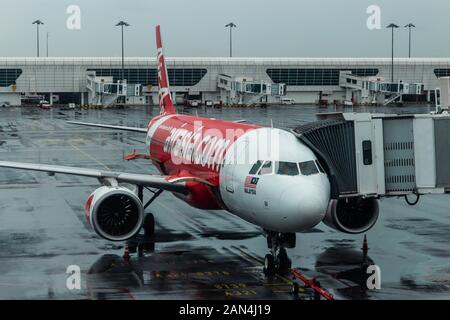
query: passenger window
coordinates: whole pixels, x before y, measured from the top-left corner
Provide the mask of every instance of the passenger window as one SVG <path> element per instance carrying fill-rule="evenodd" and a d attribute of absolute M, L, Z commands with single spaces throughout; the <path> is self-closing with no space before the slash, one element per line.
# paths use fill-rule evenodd
<path fill-rule="evenodd" d="M 262 167 L 259 173 L 261 175 L 273 174 L 272 173 L 272 163 L 271 161 L 267 161 Z"/>
<path fill-rule="evenodd" d="M 251 169 L 249 173 L 251 175 L 256 175 L 259 169 L 260 169 L 263 162 L 261 161 L 257 161 Z"/>
<path fill-rule="evenodd" d="M 298 167 L 296 163 L 286 162 L 277 162 L 275 172 L 280 175 L 295 176 L 299 175 L 299 171 Z"/>
<path fill-rule="evenodd" d="M 306 161 L 308 162 L 299 163 L 300 170 L 302 174 L 303 175 L 308 176 L 312 175 L 317 174 L 319 173 L 318 169 L 314 161 Z"/>
<path fill-rule="evenodd" d="M 317 159 L 316 161 L 317 167 L 318 167 L 320 172 L 322 173 L 326 173 L 323 167 L 319 161 Z"/>

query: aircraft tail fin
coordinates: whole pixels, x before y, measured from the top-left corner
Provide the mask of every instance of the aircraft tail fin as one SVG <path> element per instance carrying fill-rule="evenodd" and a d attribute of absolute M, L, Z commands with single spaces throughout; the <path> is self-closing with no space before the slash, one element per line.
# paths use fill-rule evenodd
<path fill-rule="evenodd" d="M 171 114 L 176 113 L 175 109 L 173 105 L 169 86 L 168 75 L 165 59 L 163 52 L 163 48 L 160 28 L 159 24 L 156 28 L 157 55 L 158 71 L 159 100 L 160 110 L 160 114 Z"/>

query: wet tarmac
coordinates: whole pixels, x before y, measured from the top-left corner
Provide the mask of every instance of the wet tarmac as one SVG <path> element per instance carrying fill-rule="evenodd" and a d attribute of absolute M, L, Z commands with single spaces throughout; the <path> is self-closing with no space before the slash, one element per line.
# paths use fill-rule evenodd
<path fill-rule="evenodd" d="M 262 273 L 262 260 L 267 251 L 266 242 L 259 229 L 226 212 L 212 212 L 195 210 L 166 192 L 148 209 L 156 215 L 156 237 L 141 257 L 134 253 L 129 263 L 123 259 L 124 245 L 101 240 L 85 222 L 84 207 L 88 195 L 99 186 L 96 180 L 80 177 L 0 169 L 0 299 L 281 299 L 310 298 L 311 292 L 307 290 L 298 297 L 291 296 L 291 278 L 280 276 L 268 280 Z M 381 202 L 381 214 L 378 224 L 367 233 L 369 244 L 369 262 L 378 265 L 381 271 L 381 290 L 368 290 L 366 284 L 367 274 L 361 249 L 363 237 L 342 234 L 323 225 L 297 236 L 297 248 L 287 250 L 295 266 L 310 278 L 315 277 L 337 299 L 450 299 L 450 196 L 428 196 L 415 207 L 410 207 L 401 199 L 386 199 Z M 122 156 L 133 151 L 145 152 L 144 137 L 138 133 L 79 127 L 67 124 L 65 120 L 74 120 L 143 127 L 158 111 L 156 107 L 132 107 L 125 109 L 99 110 L 42 110 L 35 108 L 0 108 L 0 160 L 44 163 L 142 173 L 157 173 L 145 159 L 127 163 Z M 320 108 L 313 106 L 283 106 L 264 109 L 233 109 L 183 110 L 190 113 L 231 120 L 243 119 L 259 124 L 290 128 L 314 120 L 317 112 L 333 112 L 335 108 Z M 81 290 L 68 290 L 66 268 L 74 264 L 81 268 Z M 429 112 L 428 106 L 394 109 L 376 108 L 375 112 Z M 364 107 L 353 111 L 370 111 Z"/>

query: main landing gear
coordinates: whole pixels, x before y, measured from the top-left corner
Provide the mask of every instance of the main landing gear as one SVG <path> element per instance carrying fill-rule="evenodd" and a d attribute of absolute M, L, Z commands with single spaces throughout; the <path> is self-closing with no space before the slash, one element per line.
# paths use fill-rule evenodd
<path fill-rule="evenodd" d="M 140 256 L 143 255 L 144 250 L 149 251 L 154 251 L 155 220 L 155 216 L 151 213 L 146 213 L 146 215 L 143 222 L 142 229 L 144 231 L 144 235 L 138 235 L 132 239 L 126 242 L 129 249 L 129 252 L 134 253 L 138 252 Z M 146 187 L 138 186 L 138 196 L 142 203 L 144 203 L 144 190 L 146 190 L 153 194 L 149 201 L 144 205 L 144 210 L 146 209 L 162 194 L 163 190 L 154 190 Z"/>
<path fill-rule="evenodd" d="M 147 213 L 144 219 L 143 226 L 144 236 L 147 238 L 151 238 L 154 236 L 155 230 L 155 219 L 153 214 L 151 213 Z"/>
<path fill-rule="evenodd" d="M 155 219 L 153 214 L 151 213 L 147 213 L 144 219 L 143 228 L 145 237 L 147 238 L 151 238 L 154 236 L 155 230 Z M 144 203 L 144 189 L 148 191 L 154 195 L 150 198 L 150 199 L 144 206 L 144 210 L 146 210 L 163 192 L 163 190 L 156 190 L 141 186 L 138 186 L 138 196 L 142 203 Z"/>
<path fill-rule="evenodd" d="M 267 245 L 271 252 L 265 256 L 264 265 L 264 273 L 269 277 L 274 275 L 278 273 L 283 275 L 288 273 L 292 265 L 291 259 L 288 257 L 287 253 L 286 248 L 295 248 L 296 242 L 296 233 L 287 233 L 267 232 Z"/>

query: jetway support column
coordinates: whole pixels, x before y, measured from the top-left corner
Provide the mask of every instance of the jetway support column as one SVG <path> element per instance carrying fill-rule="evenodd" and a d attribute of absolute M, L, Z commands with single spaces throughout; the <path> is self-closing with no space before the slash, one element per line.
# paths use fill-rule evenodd
<path fill-rule="evenodd" d="M 176 103 L 177 99 L 177 93 L 176 92 L 172 92 L 172 99 L 173 105 L 174 105 L 178 104 Z"/>

